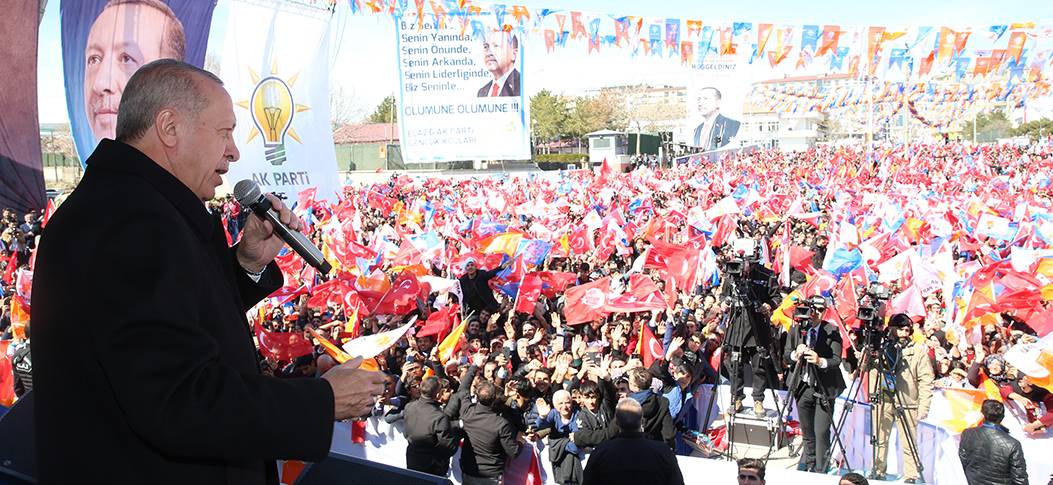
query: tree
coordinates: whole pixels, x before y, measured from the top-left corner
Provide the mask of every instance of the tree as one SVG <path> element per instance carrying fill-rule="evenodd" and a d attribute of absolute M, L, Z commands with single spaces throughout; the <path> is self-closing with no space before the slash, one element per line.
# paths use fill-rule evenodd
<path fill-rule="evenodd" d="M 1022 124 L 1010 132 L 1014 136 L 1026 136 L 1033 141 L 1052 135 L 1053 135 L 1053 120 L 1046 118 L 1031 121 Z"/>
<path fill-rule="evenodd" d="M 577 137 L 581 137 L 588 133 L 600 130 L 607 129 L 618 131 L 625 131 L 627 127 L 627 116 L 623 101 L 613 94 L 604 92 L 594 96 L 575 98 L 573 108 L 566 127 L 567 134 Z"/>
<path fill-rule="evenodd" d="M 570 110 L 567 101 L 564 97 L 553 95 L 549 90 L 542 90 L 532 97 L 530 106 L 532 134 L 540 143 L 559 139 L 564 133 Z"/>
<path fill-rule="evenodd" d="M 379 104 L 373 113 L 369 116 L 368 121 L 374 123 L 392 123 L 398 121 L 396 101 L 393 95 L 389 95 Z"/>
<path fill-rule="evenodd" d="M 1009 136 L 1012 129 L 1012 124 L 1008 119 L 1004 111 L 997 109 L 996 110 L 977 114 L 975 118 L 975 141 L 979 143 L 989 143 L 1001 138 L 1005 138 Z M 970 120 L 963 120 L 959 137 L 963 140 L 972 140 L 974 123 Z"/>

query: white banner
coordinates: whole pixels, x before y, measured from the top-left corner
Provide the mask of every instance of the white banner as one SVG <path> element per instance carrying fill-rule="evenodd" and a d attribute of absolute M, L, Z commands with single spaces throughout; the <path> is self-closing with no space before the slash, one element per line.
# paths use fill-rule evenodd
<path fill-rule="evenodd" d="M 494 31 L 485 15 L 472 20 L 451 18 L 437 26 L 427 15 L 423 23 L 418 23 L 416 14 L 409 14 L 396 20 L 397 51 L 400 88 L 399 121 L 403 159 L 409 163 L 421 163 L 466 160 L 529 159 L 529 99 L 524 88 L 522 36 L 514 32 Z"/>
<path fill-rule="evenodd" d="M 327 10 L 276 2 L 254 0 L 250 2 L 235 1 L 230 4 L 223 55 L 221 77 L 234 102 L 237 119 L 236 142 L 241 152 L 241 160 L 230 167 L 226 182 L 231 185 L 243 179 L 251 179 L 258 183 L 263 191 L 277 193 L 293 200 L 304 189 L 316 186 L 318 199 L 335 200 L 340 187 L 329 115 L 330 20 L 332 13 Z"/>

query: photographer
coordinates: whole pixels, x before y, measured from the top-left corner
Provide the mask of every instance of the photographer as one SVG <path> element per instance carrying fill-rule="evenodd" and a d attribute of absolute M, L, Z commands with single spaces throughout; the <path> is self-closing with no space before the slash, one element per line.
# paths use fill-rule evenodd
<path fill-rule="evenodd" d="M 873 422 L 877 424 L 876 454 L 871 478 L 884 481 L 889 438 L 894 420 L 898 417 L 899 436 L 902 450 L 903 476 L 905 483 L 917 483 L 920 479 L 917 460 L 912 455 L 912 442 L 916 433 L 918 420 L 927 417 L 933 393 L 934 377 L 926 343 L 912 342 L 913 323 L 908 315 L 896 313 L 888 322 L 888 337 L 880 352 L 884 365 L 870 374 L 870 386 L 874 412 Z"/>
<path fill-rule="evenodd" d="M 725 271 L 728 276 L 724 281 L 721 293 L 725 303 L 724 310 L 726 318 L 727 336 L 725 341 L 724 362 L 733 386 L 732 393 L 734 401 L 731 412 L 737 413 L 743 409 L 744 389 L 745 385 L 743 363 L 748 361 L 752 369 L 753 378 L 752 382 L 753 412 L 759 416 L 764 416 L 764 391 L 771 385 L 778 386 L 776 382 L 769 383 L 768 371 L 774 369 L 769 350 L 772 344 L 772 332 L 769 320 L 772 309 L 778 306 L 774 300 L 771 271 L 758 264 L 751 264 L 746 258 L 732 258 L 725 263 Z"/>
<path fill-rule="evenodd" d="M 828 466 L 826 462 L 831 439 L 830 433 L 833 414 L 834 401 L 846 387 L 840 369 L 843 343 L 837 326 L 821 319 L 828 305 L 822 296 L 815 296 L 797 305 L 794 314 L 794 323 L 788 334 L 783 358 L 791 368 L 787 382 L 787 388 L 796 401 L 804 443 L 798 470 L 825 473 Z"/>

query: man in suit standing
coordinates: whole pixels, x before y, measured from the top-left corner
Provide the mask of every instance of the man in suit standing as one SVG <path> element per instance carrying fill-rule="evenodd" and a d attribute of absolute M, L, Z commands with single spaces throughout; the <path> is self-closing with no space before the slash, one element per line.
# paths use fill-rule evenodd
<path fill-rule="evenodd" d="M 262 375 L 246 311 L 283 284 L 281 271 L 273 260 L 284 244 L 270 223 L 250 215 L 239 244 L 229 248 L 217 213 L 209 213 L 207 206 L 228 167 L 240 157 L 233 140 L 235 119 L 231 99 L 215 75 L 179 61 L 164 58 L 141 67 L 125 86 L 116 123 L 116 140 L 103 139 L 89 159 L 82 182 L 51 218 L 40 243 L 32 294 L 38 483 L 117 483 L 278 484 L 275 459 L 322 460 L 329 451 L 334 420 L 367 414 L 384 390 L 384 374 L 358 369 L 361 358 L 331 369 L 320 378 L 279 379 Z M 300 223 L 277 198 L 269 196 L 283 224 L 297 231 Z"/>
<path fill-rule="evenodd" d="M 638 401 L 632 398 L 624 398 L 617 403 L 614 423 L 619 433 L 612 439 L 601 443 L 591 454 L 584 472 L 583 485 L 655 484 L 672 485 L 682 485 L 684 481 L 677 459 L 671 448 L 648 437 L 643 430 L 644 412 Z"/>
<path fill-rule="evenodd" d="M 828 467 L 827 458 L 831 440 L 831 427 L 835 400 L 846 387 L 839 368 L 841 363 L 842 342 L 839 330 L 834 324 L 821 320 L 827 306 L 824 297 L 815 296 L 800 305 L 807 305 L 810 310 L 809 318 L 794 323 L 788 335 L 783 356 L 792 369 L 787 380 L 787 390 L 795 397 L 804 442 L 798 470 L 826 473 Z"/>
<path fill-rule="evenodd" d="M 698 109 L 703 119 L 693 132 L 692 145 L 703 151 L 713 150 L 728 145 L 731 139 L 735 137 L 740 126 L 740 122 L 724 116 L 719 113 L 721 97 L 721 93 L 716 87 L 705 87 L 699 92 Z"/>
<path fill-rule="evenodd" d="M 499 97 L 520 96 L 521 91 L 519 71 L 515 68 L 518 57 L 519 49 L 517 36 L 509 32 L 498 31 L 487 34 L 483 46 L 483 62 L 487 70 L 491 72 L 493 78 L 478 91 L 477 97 Z"/>

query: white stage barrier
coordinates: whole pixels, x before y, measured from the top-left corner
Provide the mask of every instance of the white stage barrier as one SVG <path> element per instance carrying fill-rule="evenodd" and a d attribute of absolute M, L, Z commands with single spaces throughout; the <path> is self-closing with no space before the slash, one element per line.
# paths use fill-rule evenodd
<path fill-rule="evenodd" d="M 362 444 L 353 444 L 350 423 L 339 423 L 335 425 L 331 451 L 398 467 L 405 468 L 405 451 L 407 443 L 401 430 L 401 420 L 392 426 L 379 418 L 370 418 L 367 422 L 365 440 Z M 956 485 L 966 482 L 958 455 L 958 435 L 934 422 L 923 420 L 919 425 L 916 437 L 921 456 L 925 482 L 937 485 Z M 856 403 L 847 418 L 840 437 L 847 455 L 847 466 L 854 470 L 869 470 L 872 464 L 870 406 L 865 403 Z M 1025 435 L 1018 420 L 1011 414 L 1006 416 L 1005 424 L 1010 430 L 1011 434 L 1022 442 L 1031 483 L 1046 483 L 1053 474 L 1053 460 L 1046 459 L 1044 448 L 1053 433 L 1048 432 L 1042 435 Z M 677 456 L 684 477 L 711 477 L 718 482 L 733 482 L 736 472 L 733 463 L 720 459 Z M 782 469 L 768 469 L 769 483 L 819 484 L 837 484 L 837 477 Z M 902 471 L 898 432 L 893 429 L 887 466 L 889 475 L 897 475 Z M 720 386 L 710 421 L 715 420 L 730 403 L 729 386 Z M 550 478 L 552 469 L 544 442 L 532 444 L 538 449 L 544 483 L 553 483 Z M 710 387 L 702 387 L 694 398 L 701 422 L 705 417 L 705 408 L 710 402 Z M 451 461 L 451 480 L 460 484 L 459 453 Z M 835 421 L 845 410 L 846 397 L 842 396 L 838 400 L 835 411 Z M 766 393 L 765 406 L 769 409 L 777 409 L 770 390 Z M 941 391 L 934 393 L 933 409 L 937 409 L 943 399 Z M 797 420 L 796 410 L 792 407 L 787 411 L 789 419 Z M 753 404 L 747 387 L 745 404 L 748 408 Z M 841 449 L 835 444 L 835 463 L 841 455 Z M 781 402 L 785 400 L 785 392 L 776 392 Z"/>

